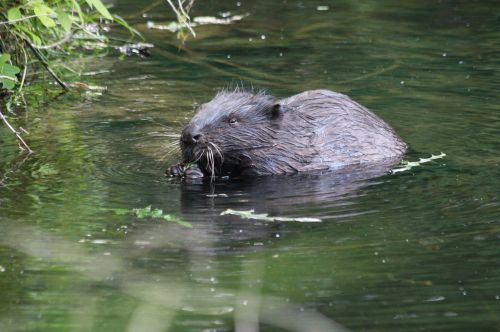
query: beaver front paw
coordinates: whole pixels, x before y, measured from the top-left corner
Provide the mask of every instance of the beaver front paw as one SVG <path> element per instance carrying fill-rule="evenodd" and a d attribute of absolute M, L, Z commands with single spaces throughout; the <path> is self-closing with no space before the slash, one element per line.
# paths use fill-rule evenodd
<path fill-rule="evenodd" d="M 204 174 L 200 168 L 196 165 L 190 167 L 185 169 L 184 174 L 186 178 L 194 179 L 196 178 L 200 178 L 204 177 Z"/>
<path fill-rule="evenodd" d="M 181 164 L 177 164 L 172 166 L 166 171 L 166 175 L 170 177 L 184 177 L 192 179 L 205 177 L 204 176 L 204 174 L 200 168 L 195 164 L 187 165 Z"/>
<path fill-rule="evenodd" d="M 183 177 L 185 174 L 185 166 L 182 164 L 175 164 L 167 169 L 166 171 L 166 175 L 170 177 Z"/>

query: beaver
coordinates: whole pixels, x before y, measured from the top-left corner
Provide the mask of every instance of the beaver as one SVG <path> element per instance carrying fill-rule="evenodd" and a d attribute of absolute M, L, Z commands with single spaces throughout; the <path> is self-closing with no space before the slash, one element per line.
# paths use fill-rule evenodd
<path fill-rule="evenodd" d="M 171 176 L 184 176 L 193 178 L 207 176 L 254 176 L 337 170 L 347 166 L 366 167 L 385 165 L 392 166 L 400 161 L 406 150 L 407 146 L 388 124 L 364 107 L 343 94 L 327 90 L 316 90 L 306 91 L 284 99 L 280 99 L 262 92 L 256 93 L 238 90 L 222 90 L 209 102 L 201 105 L 197 113 L 182 132 L 180 141 L 183 163 L 172 166 L 166 173 Z"/>

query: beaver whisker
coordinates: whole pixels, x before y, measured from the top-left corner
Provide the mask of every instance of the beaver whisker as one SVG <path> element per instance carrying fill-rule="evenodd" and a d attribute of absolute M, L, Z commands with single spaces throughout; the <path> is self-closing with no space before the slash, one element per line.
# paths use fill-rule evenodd
<path fill-rule="evenodd" d="M 214 162 L 216 165 L 219 172 L 219 173 L 223 171 L 222 170 L 224 162 L 224 156 L 222 152 L 220 147 L 216 144 L 212 142 L 209 142 L 209 144 L 213 146 L 215 150 L 216 154 L 214 154 Z M 216 158 L 218 154 L 218 160 L 216 160 Z"/>
<path fill-rule="evenodd" d="M 212 172 L 211 165 L 211 161 L 210 157 L 211 155 L 211 151 L 209 147 L 207 147 L 207 149 L 205 151 L 205 155 L 206 159 L 207 167 L 210 172 Z"/>
<path fill-rule="evenodd" d="M 208 143 L 213 146 L 215 149 L 220 158 L 220 164 L 223 164 L 224 160 L 224 157 L 220 149 L 215 143 L 211 142 Z"/>
<path fill-rule="evenodd" d="M 209 170 L 210 170 L 212 182 L 215 178 L 215 164 L 214 155 L 212 150 L 209 145 L 208 147 L 207 145 L 207 151 L 206 149 L 207 154 L 207 158 Z"/>
<path fill-rule="evenodd" d="M 212 149 L 210 149 L 211 161 L 211 166 L 212 180 L 215 176 L 215 157 Z"/>
<path fill-rule="evenodd" d="M 167 151 L 163 154 L 160 157 L 160 161 L 162 161 L 169 157 L 174 151 L 180 151 L 180 149 L 179 145 L 174 143 L 169 143 L 171 144 L 166 145 Z"/>
<path fill-rule="evenodd" d="M 199 151 L 198 150 L 197 155 L 193 161 L 191 162 L 196 163 L 198 162 L 198 161 L 202 159 L 205 153 L 205 151 Z"/>
<path fill-rule="evenodd" d="M 162 149 L 164 148 L 168 150 L 164 153 L 158 154 L 157 158 L 157 162 L 154 164 L 157 166 L 162 165 L 164 161 L 168 159 L 170 157 L 172 157 L 173 152 L 177 151 L 178 153 L 180 150 L 180 148 L 178 144 L 173 142 L 166 144 L 162 147 Z"/>

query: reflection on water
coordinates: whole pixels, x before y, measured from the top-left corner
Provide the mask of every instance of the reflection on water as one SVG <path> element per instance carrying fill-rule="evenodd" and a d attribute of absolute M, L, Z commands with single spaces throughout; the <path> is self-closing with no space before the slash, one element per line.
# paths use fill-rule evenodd
<path fill-rule="evenodd" d="M 100 297 L 106 295 L 103 290 L 114 291 L 134 302 L 134 308 L 126 324 L 127 330 L 164 330 L 170 328 L 175 329 L 175 324 L 201 328 L 220 325 L 224 325 L 224 321 L 218 320 L 218 316 L 234 315 L 234 324 L 239 330 L 256 329 L 258 322 L 291 330 L 307 331 L 310 327 L 317 331 L 345 331 L 343 327 L 319 313 L 304 310 L 298 305 L 276 297 L 261 294 L 258 279 L 262 277 L 262 266 L 258 261 L 243 267 L 245 279 L 238 290 L 224 288 L 215 277 L 207 277 L 214 272 L 199 271 L 200 265 L 204 265 L 205 270 L 219 270 L 211 265 L 207 250 L 211 250 L 211 238 L 197 232 L 186 232 L 164 225 L 158 225 L 145 231 L 135 238 L 121 242 L 121 250 L 127 250 L 127 260 L 114 255 L 114 249 L 96 254 L 90 254 L 78 248 L 72 243 L 55 236 L 44 234 L 31 227 L 3 227 L 2 232 L 5 237 L 4 244 L 25 254 L 38 261 L 47 261 L 56 262 L 65 270 L 78 273 L 79 277 L 71 282 L 71 286 L 77 289 L 78 294 L 69 294 L 70 298 L 62 302 L 70 301 L 76 310 L 70 314 L 68 327 L 79 329 L 102 328 L 98 318 Z M 154 272 L 155 260 L 145 266 L 144 257 L 154 257 L 165 251 L 181 252 L 182 260 L 172 260 L 171 267 L 181 263 L 190 273 L 167 270 L 161 274 Z M 3 329 L 15 329 L 15 320 L 6 318 L 3 322 Z M 89 240 L 94 244 L 110 244 L 114 242 L 102 240 Z M 180 322 L 173 323 L 174 314 L 182 316 Z M 206 317 L 207 321 L 194 320 L 193 315 Z M 22 271 L 30 274 L 36 271 Z M 45 328 L 53 328 L 49 323 Z M 162 260 L 163 265 L 169 261 Z M 111 326 L 119 324 L 112 322 Z"/>
<path fill-rule="evenodd" d="M 193 9 L 194 16 L 249 15 L 231 25 L 206 25 L 197 29 L 198 39 L 179 44 L 167 31 L 147 30 L 147 20 L 162 24 L 172 19 L 164 3 L 119 2 L 115 9 L 134 23 L 156 47 L 148 59 L 105 57 L 96 63 L 94 83 L 109 87 L 103 97 L 70 94 L 57 97 L 46 96 L 38 111 L 31 110 L 19 121 L 31 131 L 28 138 L 36 153 L 28 158 L 19 154 L 10 133 L 0 126 L 0 331 L 124 331 L 323 331 L 360 330 L 386 331 L 413 330 L 485 331 L 498 329 L 500 304 L 499 227 L 498 85 L 498 4 L 459 1 L 434 3 L 383 1 L 374 3 L 334 2 L 271 2 L 257 1 L 198 2 Z M 444 152 L 447 156 L 402 173 L 371 178 L 385 172 L 373 168 L 373 174 L 355 172 L 193 183 L 163 178 L 165 169 L 180 158 L 176 145 L 180 130 L 193 114 L 196 105 L 210 100 L 217 89 L 242 80 L 245 85 L 266 89 L 280 98 L 308 89 L 327 88 L 348 94 L 387 121 L 412 148 L 406 158 L 412 160 Z M 113 213 L 113 209 L 143 208 L 150 205 L 192 223 L 192 230 L 160 219 L 144 219 Z M 272 216 L 320 218 L 320 224 L 246 219 L 220 213 L 226 210 L 252 210 Z"/>

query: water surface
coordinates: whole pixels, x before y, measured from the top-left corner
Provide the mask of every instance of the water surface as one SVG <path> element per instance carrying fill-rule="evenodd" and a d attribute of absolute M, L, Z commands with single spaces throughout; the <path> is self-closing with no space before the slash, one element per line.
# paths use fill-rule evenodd
<path fill-rule="evenodd" d="M 382 1 L 374 3 L 362 1 L 209 1 L 196 3 L 192 16 L 248 15 L 232 25 L 205 25 L 196 28 L 197 38 L 181 43 L 169 31 L 147 30 L 147 21 L 165 25 L 173 19 L 165 3 L 121 1 L 114 10 L 130 20 L 155 47 L 150 58 L 106 56 L 90 61 L 85 70 L 104 73 L 81 78 L 108 88 L 102 96 L 48 94 L 38 106 L 23 114 L 19 124 L 31 131 L 27 138 L 36 153 L 28 157 L 20 153 L 9 131 L 0 126 L 0 329 L 4 331 L 257 331 L 343 331 L 494 331 L 500 328 L 500 259 L 499 155 L 500 5 L 492 1 Z M 198 104 L 208 101 L 218 89 L 240 82 L 282 97 L 315 88 L 326 88 L 348 94 L 388 122 L 410 146 L 407 161 L 445 152 L 445 157 L 405 172 L 367 180 L 332 175 L 272 177 L 251 180 L 185 183 L 163 177 L 164 170 L 180 158 L 175 147 L 181 127 L 188 122 Z M 311 217 L 322 219 L 322 223 L 274 222 L 219 215 L 228 208 L 291 218 Z M 116 212 L 151 206 L 191 223 L 192 229 L 160 219 L 142 219 Z"/>

